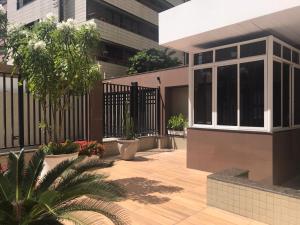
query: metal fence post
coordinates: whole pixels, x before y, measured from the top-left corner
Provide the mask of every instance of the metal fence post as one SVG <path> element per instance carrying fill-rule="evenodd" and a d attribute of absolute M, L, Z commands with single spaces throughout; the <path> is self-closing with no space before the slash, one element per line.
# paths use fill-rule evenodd
<path fill-rule="evenodd" d="M 23 87 L 23 82 L 21 78 L 21 75 L 19 75 L 18 78 L 18 110 L 19 128 L 19 145 L 21 150 L 24 146 L 24 101 L 23 94 L 24 96 Z"/>
<path fill-rule="evenodd" d="M 130 113 L 132 120 L 133 118 L 134 130 L 137 134 L 138 132 L 138 82 L 132 82 L 131 84 L 130 101 Z"/>
<path fill-rule="evenodd" d="M 157 124 L 157 132 L 160 136 L 161 134 L 161 109 L 160 94 L 160 87 L 158 87 L 156 93 L 156 102 L 157 106 L 156 104 L 157 122 L 156 120 Z"/>

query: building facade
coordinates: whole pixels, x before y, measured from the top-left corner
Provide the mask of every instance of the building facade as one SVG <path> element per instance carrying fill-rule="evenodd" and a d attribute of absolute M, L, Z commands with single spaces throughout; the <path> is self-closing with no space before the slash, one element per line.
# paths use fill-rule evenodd
<path fill-rule="evenodd" d="M 10 23 L 17 23 L 30 24 L 44 17 L 50 12 L 56 15 L 61 21 L 69 18 L 73 18 L 80 22 L 94 20 L 101 31 L 102 41 L 100 45 L 98 58 L 105 74 L 106 78 L 118 76 L 126 74 L 128 59 L 138 51 L 149 48 L 159 48 L 158 41 L 158 13 L 185 2 L 187 0 L 95 0 L 10 0 L 7 5 L 8 7 L 8 19 Z M 181 52 L 176 55 L 182 60 L 184 56 Z"/>
<path fill-rule="evenodd" d="M 298 26 L 300 19 L 300 0 L 283 1 L 279 0 L 254 0 L 250 1 L 230 0 L 212 0 L 208 2 L 193 0 L 159 14 L 160 44 L 190 53 L 189 70 L 189 125 L 187 137 L 187 167 L 214 172 L 231 168 L 239 168 L 249 170 L 251 179 L 268 183 L 281 184 L 300 173 L 300 145 L 300 106 L 300 63 L 299 59 L 300 51 L 300 32 Z"/>

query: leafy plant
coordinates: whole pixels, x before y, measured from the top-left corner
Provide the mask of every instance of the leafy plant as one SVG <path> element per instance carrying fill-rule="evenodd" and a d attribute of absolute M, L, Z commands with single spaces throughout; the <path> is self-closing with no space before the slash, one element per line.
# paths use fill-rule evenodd
<path fill-rule="evenodd" d="M 78 155 L 81 156 L 87 156 L 89 157 L 93 155 L 99 156 L 99 158 L 102 158 L 104 153 L 104 149 L 102 144 L 101 144 L 96 141 L 76 141 L 75 143 L 79 145 L 80 147 L 80 149 Z"/>
<path fill-rule="evenodd" d="M 9 29 L 7 41 L 8 57 L 13 59 L 15 68 L 19 71 L 26 83 L 31 94 L 40 101 L 43 111 L 50 110 L 52 117 L 53 124 L 51 127 L 46 117 L 40 127 L 44 127 L 49 137 L 50 141 L 58 142 L 58 133 L 62 133 L 62 126 L 66 109 L 70 106 L 70 96 L 79 96 L 88 93 L 97 81 L 101 78 L 100 67 L 97 63 L 94 56 L 95 47 L 99 44 L 100 38 L 100 34 L 94 22 L 89 22 L 79 25 L 72 19 L 58 23 L 57 18 L 49 14 L 47 18 L 36 23 L 30 29 L 24 26 L 16 26 Z M 61 117 L 61 121 L 56 120 Z M 59 112 L 60 116 L 56 116 Z"/>
<path fill-rule="evenodd" d="M 151 71 L 168 68 L 177 66 L 181 64 L 177 57 L 173 58 L 172 59 L 172 55 L 175 53 L 174 51 L 168 52 L 168 49 L 164 50 L 160 50 L 152 48 L 150 49 L 142 50 L 135 55 L 129 59 L 129 68 L 127 72 L 129 74 L 133 74 Z"/>
<path fill-rule="evenodd" d="M 74 160 L 67 160 L 60 163 L 43 177 L 39 177 L 43 167 L 44 159 L 45 155 L 43 151 L 37 151 L 32 157 L 27 166 L 25 166 L 24 151 L 22 150 L 19 155 L 12 153 L 9 154 L 8 170 L 0 173 L 0 225 L 63 225 L 66 220 L 76 224 L 84 225 L 95 224 L 95 218 L 81 212 L 91 212 L 105 216 L 115 224 L 126 224 L 128 220 L 122 209 L 111 202 L 117 200 L 124 196 L 122 189 L 112 182 L 106 180 L 106 176 L 86 173 L 89 169 L 111 167 L 114 163 L 95 160 L 86 161 L 81 158 Z"/>
<path fill-rule="evenodd" d="M 63 143 L 58 143 L 50 142 L 46 145 L 43 145 L 41 148 L 41 150 L 45 152 L 48 155 L 54 155 L 69 154 L 74 153 L 79 151 L 80 146 L 76 143 L 69 140 L 67 140 Z"/>
<path fill-rule="evenodd" d="M 184 117 L 183 114 L 179 114 L 179 115 L 172 116 L 168 121 L 168 128 L 174 130 L 179 131 L 183 131 L 186 126 L 187 128 L 187 121 Z"/>
<path fill-rule="evenodd" d="M 5 45 L 7 32 L 7 27 L 8 23 L 6 11 L 2 5 L 0 3 L 0 51 L 6 50 L 4 49 Z M 0 54 L 0 61 L 2 61 L 2 57 Z"/>
<path fill-rule="evenodd" d="M 134 123 L 132 118 L 130 114 L 129 103 L 126 103 L 123 117 L 124 118 L 123 120 L 124 138 L 124 139 L 129 140 L 134 140 L 136 136 L 134 129 Z"/>

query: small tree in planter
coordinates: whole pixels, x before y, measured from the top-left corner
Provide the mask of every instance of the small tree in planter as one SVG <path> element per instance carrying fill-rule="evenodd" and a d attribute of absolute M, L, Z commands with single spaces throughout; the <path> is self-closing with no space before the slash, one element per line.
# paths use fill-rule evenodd
<path fill-rule="evenodd" d="M 168 120 L 168 134 L 173 135 L 184 136 L 185 134 L 185 129 L 187 126 L 187 121 L 184 117 L 183 114 L 179 113 L 181 114 L 173 116 Z"/>
<path fill-rule="evenodd" d="M 100 41 L 100 34 L 96 27 L 95 23 L 91 22 L 77 26 L 75 20 L 69 19 L 65 22 L 58 23 L 54 16 L 48 15 L 46 19 L 37 23 L 30 29 L 23 26 L 15 27 L 11 28 L 8 34 L 7 44 L 8 50 L 8 56 L 13 59 L 15 68 L 20 72 L 22 80 L 26 81 L 27 87 L 31 94 L 40 101 L 44 113 L 49 109 L 52 116 L 53 125 L 51 126 L 45 117 L 40 125 L 48 134 L 50 141 L 59 142 L 58 131 L 61 134 L 65 111 L 70 105 L 69 96 L 79 96 L 88 93 L 95 83 L 101 78 L 100 69 L 93 56 L 93 51 Z M 61 121 L 56 120 L 61 117 Z M 60 114 L 59 118 L 56 114 Z"/>
<path fill-rule="evenodd" d="M 136 139 L 136 135 L 134 129 L 134 124 L 132 119 L 130 115 L 130 111 L 127 103 L 125 106 L 124 114 L 123 118 L 124 118 L 123 122 L 124 128 L 124 137 L 118 140 L 118 148 L 122 159 L 125 160 L 133 160 L 138 149 L 138 139 Z"/>

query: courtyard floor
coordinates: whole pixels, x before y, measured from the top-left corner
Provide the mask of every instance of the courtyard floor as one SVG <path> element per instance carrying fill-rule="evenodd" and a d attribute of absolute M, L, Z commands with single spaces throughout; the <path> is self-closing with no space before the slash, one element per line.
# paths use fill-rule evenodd
<path fill-rule="evenodd" d="M 110 179 L 116 181 L 124 186 L 128 192 L 128 198 L 118 203 L 126 210 L 131 220 L 131 224 L 138 225 L 265 225 L 253 220 L 220 210 L 206 205 L 206 183 L 208 172 L 186 169 L 186 150 L 176 150 L 172 152 L 159 150 L 154 150 L 150 152 L 139 152 L 135 161 L 116 161 L 115 167 L 101 170 L 99 172 L 108 174 Z"/>

